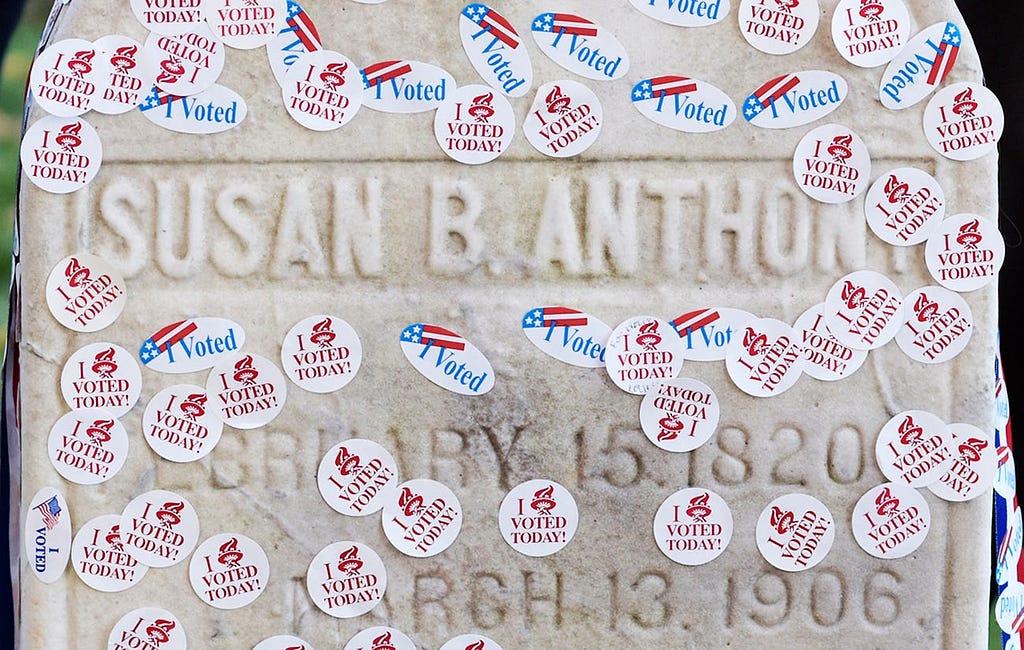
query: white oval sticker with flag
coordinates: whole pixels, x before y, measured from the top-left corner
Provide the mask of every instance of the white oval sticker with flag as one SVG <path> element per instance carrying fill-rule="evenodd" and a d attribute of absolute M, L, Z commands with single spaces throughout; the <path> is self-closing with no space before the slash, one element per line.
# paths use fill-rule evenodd
<path fill-rule="evenodd" d="M 43 487 L 29 502 L 30 509 L 26 514 L 24 529 L 24 546 L 25 556 L 35 576 L 41 581 L 48 584 L 56 581 L 64 572 L 70 556 L 72 533 L 72 525 L 68 505 L 62 493 L 54 487 Z"/>
<path fill-rule="evenodd" d="M 956 61 L 962 40 L 960 28 L 953 22 L 940 22 L 927 27 L 913 37 L 894 59 L 887 66 L 882 76 L 879 88 L 879 99 L 884 107 L 894 110 L 905 109 L 921 101 L 940 86 L 952 69 Z"/>
<path fill-rule="evenodd" d="M 544 13 L 535 17 L 531 26 L 533 37 L 542 52 L 556 63 L 569 71 L 593 80 L 613 80 L 623 77 L 629 70 L 629 58 L 626 50 L 610 31 L 584 17 L 566 13 Z"/>
<path fill-rule="evenodd" d="M 572 308 L 561 306 L 545 306 L 532 309 L 524 314 L 522 321 L 523 332 L 533 344 L 548 355 L 560 361 L 577 367 L 596 368 L 605 366 L 606 345 L 611 334 L 610 326 L 588 314 Z"/>
<path fill-rule="evenodd" d="M 771 79 L 752 92 L 745 101 L 741 110 L 746 120 L 755 126 L 778 129 L 805 125 L 829 114 L 841 105 L 848 93 L 848 85 L 844 78 L 832 72 L 821 70 L 812 70 L 783 75 Z"/>
<path fill-rule="evenodd" d="M 743 326 L 756 317 L 752 314 L 741 309 L 727 308 L 703 308 L 685 312 L 669 322 L 683 341 L 683 356 L 685 360 L 708 361 L 720 361 L 725 359 L 726 350 L 733 338 L 741 336 Z"/>
<path fill-rule="evenodd" d="M 266 45 L 266 49 L 271 68 L 275 78 L 279 85 L 283 86 L 286 73 L 291 66 L 296 61 L 304 54 L 317 51 L 322 49 L 321 39 L 315 24 L 309 14 L 297 3 L 291 0 L 287 1 L 287 13 L 284 27 L 271 42 Z"/>
<path fill-rule="evenodd" d="M 222 359 L 239 350 L 245 342 L 245 333 L 241 326 L 231 320 L 209 317 L 202 317 L 178 321 L 167 325 L 154 332 L 139 348 L 139 359 L 147 368 L 160 372 L 175 374 L 199 371 L 211 368 Z"/>
<path fill-rule="evenodd" d="M 642 80 L 633 86 L 631 98 L 634 107 L 644 116 L 656 123 L 682 132 L 699 133 L 718 131 L 730 125 L 736 119 L 736 107 L 730 98 L 722 91 L 711 84 L 684 76 L 672 75 L 663 75 Z"/>
<path fill-rule="evenodd" d="M 473 345 L 455 332 L 436 325 L 421 323 L 408 325 L 402 332 L 400 342 L 404 355 L 417 371 L 432 382 L 445 389 L 462 395 L 480 395 L 492 390 L 495 381 L 492 366 L 483 354 Z"/>
<path fill-rule="evenodd" d="M 418 113 L 436 109 L 456 87 L 456 81 L 452 75 L 440 67 L 423 62 L 402 60 L 389 60 L 368 65 L 360 71 L 364 87 L 363 96 L 363 105 L 374 110 L 391 113 Z"/>
<path fill-rule="evenodd" d="M 463 8 L 459 21 L 460 38 L 467 56 L 474 67 L 488 85 L 511 97 L 524 96 L 532 87 L 533 71 L 528 52 L 516 30 L 506 18 L 486 4 L 472 3 Z"/>

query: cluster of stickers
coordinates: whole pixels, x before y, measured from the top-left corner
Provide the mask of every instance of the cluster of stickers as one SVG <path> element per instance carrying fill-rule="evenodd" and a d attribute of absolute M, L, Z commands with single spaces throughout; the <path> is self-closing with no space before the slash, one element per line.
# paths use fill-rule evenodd
<path fill-rule="evenodd" d="M 998 597 L 994 605 L 995 618 L 1003 633 L 1001 647 L 1009 650 L 1020 648 L 1021 638 L 1024 634 L 1024 564 L 1021 557 L 1024 544 L 1024 527 L 1017 497 L 1017 487 L 1009 412 L 1009 402 L 1002 371 L 1002 365 L 997 353 L 995 368 L 995 395 L 996 401 L 995 436 L 998 467 L 994 485 L 995 553 L 995 581 L 998 586 Z"/>

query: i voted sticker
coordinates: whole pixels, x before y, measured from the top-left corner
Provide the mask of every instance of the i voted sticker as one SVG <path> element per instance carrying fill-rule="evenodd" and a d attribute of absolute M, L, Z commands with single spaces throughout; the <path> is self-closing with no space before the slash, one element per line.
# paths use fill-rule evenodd
<path fill-rule="evenodd" d="M 684 343 L 683 352 L 685 360 L 716 361 L 724 360 L 727 347 L 746 322 L 754 319 L 754 315 L 742 310 L 730 308 L 704 308 L 683 313 L 670 322 Z"/>
<path fill-rule="evenodd" d="M 174 132 L 198 134 L 218 133 L 233 128 L 242 122 L 247 115 L 247 106 L 245 100 L 238 93 L 224 86 L 214 84 L 208 88 L 191 96 L 179 97 L 165 92 L 154 86 L 141 102 L 139 109 L 147 120 L 160 127 Z"/>
<path fill-rule="evenodd" d="M 93 43 L 82 39 L 65 39 L 52 44 L 42 51 L 33 63 L 29 79 L 29 87 L 34 101 L 50 115 L 62 117 L 76 117 L 90 110 L 98 92 L 98 84 L 102 82 L 101 67 L 97 58 L 98 53 Z"/>
<path fill-rule="evenodd" d="M 164 389 L 153 396 L 147 405 L 142 421 L 143 436 L 149 446 L 161 457 L 169 461 L 182 463 L 195 461 L 207 456 L 219 442 L 223 429 L 223 422 L 216 412 L 215 405 L 209 403 L 209 397 L 204 387 L 188 384 L 179 384 Z"/>
<path fill-rule="evenodd" d="M 818 26 L 820 12 L 817 0 L 742 0 L 738 10 L 738 18 L 741 34 L 750 45 L 762 52 L 775 55 L 789 54 L 803 47 L 810 41 Z"/>
<path fill-rule="evenodd" d="M 646 393 L 640 407 L 640 422 L 645 435 L 656 446 L 669 452 L 688 452 L 704 444 L 716 430 L 720 415 L 720 404 L 715 392 L 704 383 L 692 378 L 676 378 L 659 382 L 655 388 Z"/>
<path fill-rule="evenodd" d="M 763 558 L 771 565 L 784 571 L 793 572 L 803 571 L 812 568 L 825 559 L 833 544 L 835 537 L 835 522 L 829 510 L 821 501 L 807 494 L 792 493 L 774 499 L 762 510 L 756 525 L 756 544 Z"/>
<path fill-rule="evenodd" d="M 565 363 L 579 367 L 592 368 L 604 367 L 606 360 L 606 346 L 611 334 L 611 328 L 603 322 L 589 314 L 573 308 L 562 306 L 546 306 L 530 309 L 522 318 L 522 330 L 531 343 L 550 356 Z"/>
<path fill-rule="evenodd" d="M 311 600 L 321 611 L 335 618 L 352 618 L 369 612 L 383 599 L 387 584 L 387 573 L 382 560 L 372 548 L 362 543 L 353 541 L 339 541 L 324 547 L 311 561 L 306 574 L 306 586 Z"/>
<path fill-rule="evenodd" d="M 717 558 L 727 548 L 733 533 L 733 517 L 727 504 L 717 493 L 700 487 L 692 487 L 683 489 L 669 496 L 659 507 L 654 517 L 653 528 L 655 540 L 662 553 L 672 561 L 687 566 L 703 565 Z"/>
<path fill-rule="evenodd" d="M 473 66 L 488 85 L 511 97 L 524 96 L 532 86 L 533 72 L 528 51 L 514 26 L 501 14 L 487 4 L 472 3 L 464 6 L 459 19 L 459 31 L 462 44 L 468 58 Z"/>
<path fill-rule="evenodd" d="M 946 201 L 944 192 L 935 178 L 921 169 L 905 167 L 892 170 L 880 176 L 871 186 L 866 195 L 864 208 L 867 222 L 872 231 L 884 242 L 897 246 L 911 246 L 926 241 L 939 227 L 945 215 Z"/>
<path fill-rule="evenodd" d="M 1016 486 L 1015 463 L 1011 449 L 1008 446 L 1004 445 L 997 448 L 997 472 L 993 487 L 996 493 L 1007 499 L 1012 499 L 1016 492 Z"/>
<path fill-rule="evenodd" d="M 363 105 L 374 110 L 390 113 L 416 113 L 434 110 L 448 99 L 448 94 L 457 87 L 454 77 L 445 70 L 437 66 L 417 61 L 401 60 L 386 60 L 369 65 L 360 70 L 363 82 Z"/>
<path fill-rule="evenodd" d="M 277 635 L 267 638 L 255 645 L 251 650 L 313 650 L 313 646 L 307 642 L 300 638 L 292 635 Z"/>
<path fill-rule="evenodd" d="M 834 381 L 847 377 L 860 368 L 867 357 L 867 350 L 854 349 L 840 342 L 829 330 L 825 322 L 826 303 L 820 303 L 807 309 L 795 322 L 794 329 L 798 335 L 803 346 L 805 359 L 804 372 L 811 377 L 824 381 Z"/>
<path fill-rule="evenodd" d="M 137 362 L 124 348 L 112 343 L 98 342 L 84 346 L 72 354 L 64 365 L 61 375 L 61 390 L 65 401 L 71 409 L 104 408 L 117 418 L 125 415 L 136 403 L 141 393 L 142 382 L 141 373 Z"/>
<path fill-rule="evenodd" d="M 1011 636 L 1006 647 L 1010 647 L 1013 637 L 1017 637 L 1024 627 L 1024 583 L 1014 580 L 999 594 L 994 607 L 996 621 L 1002 631 Z"/>
<path fill-rule="evenodd" d="M 656 20 L 671 25 L 689 27 L 705 27 L 716 23 L 725 18 L 730 10 L 730 0 L 630 0 L 632 6 L 642 13 Z"/>
<path fill-rule="evenodd" d="M 875 444 L 876 459 L 884 476 L 892 482 L 912 488 L 924 487 L 938 480 L 953 464 L 954 458 L 951 446 L 952 438 L 946 423 L 930 412 L 918 410 L 908 410 L 895 415 L 882 427 Z"/>
<path fill-rule="evenodd" d="M 52 464 L 59 474 L 69 481 L 82 485 L 95 485 L 109 480 L 121 470 L 127 458 L 129 445 L 128 435 L 123 425 L 107 410 L 96 408 L 73 410 L 60 417 L 50 430 L 47 445 L 48 454 Z"/>
<path fill-rule="evenodd" d="M 908 10 L 902 0 L 841 0 L 832 17 L 831 29 L 833 42 L 841 56 L 847 61 L 860 67 L 870 68 L 882 65 L 893 59 L 907 42 L 910 31 L 910 18 Z"/>
<path fill-rule="evenodd" d="M 911 554 L 923 544 L 930 528 L 930 511 L 926 499 L 915 489 L 893 483 L 886 483 L 869 489 L 856 503 L 851 518 L 853 533 L 858 545 L 871 556 L 882 559 L 897 559 Z"/>
<path fill-rule="evenodd" d="M 927 140 L 936 151 L 947 158 L 958 161 L 974 160 L 995 151 L 1004 127 L 1004 114 L 998 98 L 988 89 L 980 84 L 962 81 L 943 88 L 929 101 L 923 116 L 923 126 Z"/>
<path fill-rule="evenodd" d="M 234 354 L 245 342 L 245 333 L 240 325 L 227 319 L 207 317 L 199 317 L 172 322 L 158 329 L 140 345 L 139 359 L 149 369 L 164 373 L 177 374 L 194 372 L 211 368 L 222 360 Z"/>
<path fill-rule="evenodd" d="M 826 295 L 824 316 L 827 328 L 840 342 L 854 349 L 869 350 L 878 348 L 892 340 L 905 321 L 903 296 L 897 286 L 889 278 L 875 271 L 861 270 L 848 274 L 836 282 Z"/>
<path fill-rule="evenodd" d="M 110 114 L 122 114 L 136 108 L 143 100 L 148 89 L 153 86 L 157 72 L 157 66 L 155 61 L 143 55 L 142 44 L 127 36 L 111 35 L 101 38 L 93 43 L 97 53 L 97 65 L 99 69 L 96 82 L 98 87 L 91 108 L 101 113 Z"/>
<path fill-rule="evenodd" d="M 894 110 L 905 109 L 918 103 L 940 86 L 952 69 L 958 57 L 962 38 L 959 26 L 951 22 L 940 22 L 927 27 L 913 37 L 888 64 L 882 76 L 879 88 L 879 98 L 884 107 Z"/>
<path fill-rule="evenodd" d="M 317 484 L 322 497 L 331 508 L 342 514 L 352 516 L 364 516 L 378 512 L 393 495 L 398 483 L 398 472 L 396 460 L 384 447 L 370 440 L 353 438 L 334 445 L 322 458 L 317 471 Z"/>
<path fill-rule="evenodd" d="M 218 79 L 223 69 L 225 61 L 225 50 L 224 46 L 205 23 L 199 23 L 175 35 L 162 35 L 158 33 L 151 33 L 147 38 L 144 45 L 144 55 L 158 62 L 158 69 L 155 84 L 160 90 L 178 96 L 193 95 L 211 87 Z"/>
<path fill-rule="evenodd" d="M 125 614 L 113 627 L 108 637 L 107 649 L 116 650 L 123 648 L 159 648 L 159 650 L 185 650 L 187 646 L 187 635 L 181 623 L 174 614 L 162 608 L 150 607 L 143 607 Z"/>
<path fill-rule="evenodd" d="M 812 130 L 802 138 L 796 149 L 793 160 L 793 173 L 797 184 L 804 193 L 816 200 L 826 203 L 843 203 L 851 200 L 864 191 L 870 175 L 871 161 L 867 146 L 859 136 L 848 127 L 837 124 L 826 124 Z"/>
<path fill-rule="evenodd" d="M 192 555 L 189 566 L 189 579 L 194 592 L 203 602 L 217 609 L 230 610 L 241 608 L 253 602 L 265 589 L 270 576 L 270 567 L 266 554 L 257 542 L 244 535 L 231 533 L 219 533 L 204 540 Z"/>
<path fill-rule="evenodd" d="M 121 516 L 121 528 L 122 542 L 129 553 L 142 564 L 156 568 L 169 567 L 182 562 L 195 547 L 199 536 L 199 519 L 196 510 L 188 500 L 176 493 L 164 490 L 153 490 L 134 498 L 124 509 Z"/>
<path fill-rule="evenodd" d="M 1022 545 L 1024 545 L 1024 528 L 1019 507 L 1014 507 L 1008 515 L 1006 529 L 1002 541 L 996 550 L 995 565 L 995 577 L 997 584 L 1004 585 L 1012 579 L 1017 580 L 1017 568 L 1021 555 Z"/>
<path fill-rule="evenodd" d="M 228 46 L 238 49 L 253 49 L 269 44 L 285 26 L 287 15 L 287 0 L 246 0 L 240 5 L 229 0 L 203 0 L 203 6 L 208 23 L 215 36 Z"/>
<path fill-rule="evenodd" d="M 363 85 L 358 67 L 342 54 L 333 51 L 320 49 L 303 55 L 287 70 L 282 88 L 282 94 L 285 107 L 290 116 L 302 126 L 315 131 L 329 131 L 342 127 L 353 119 L 362 105 Z"/>
<path fill-rule="evenodd" d="M 96 130 L 86 121 L 77 117 L 60 117 L 49 115 L 32 124 L 26 131 L 20 146 L 20 159 L 22 171 L 33 184 L 45 191 L 58 194 L 67 194 L 81 189 L 95 178 L 100 169 L 103 156 L 102 144 Z"/>
<path fill-rule="evenodd" d="M 727 347 L 725 361 L 727 371 L 734 384 L 744 392 L 755 397 L 770 397 L 780 394 L 793 387 L 802 374 L 805 365 L 804 350 L 796 331 L 784 322 L 769 318 L 757 318 L 746 323 L 740 336 L 735 337 Z"/>
<path fill-rule="evenodd" d="M 134 14 L 143 27 L 154 33 L 166 35 L 177 35 L 188 31 L 204 22 L 205 18 L 202 0 L 185 0 L 178 2 L 156 2 L 152 0 L 130 0 L 130 5 Z"/>
<path fill-rule="evenodd" d="M 536 43 L 543 53 L 556 63 L 569 71 L 589 79 L 598 80 L 613 80 L 623 77 L 629 70 L 629 58 L 626 50 L 610 31 L 585 17 L 567 13 L 542 13 L 535 17 L 531 25 L 531 32 Z"/>
<path fill-rule="evenodd" d="M 973 315 L 967 302 L 957 293 L 941 287 L 928 286 L 907 294 L 905 301 L 906 321 L 894 337 L 898 345 L 910 358 L 923 363 L 942 363 L 955 357 L 966 347 L 973 331 Z"/>
<path fill-rule="evenodd" d="M 385 503 L 382 513 L 382 525 L 385 535 L 394 547 L 407 556 L 420 558 L 431 557 L 442 552 L 453 544 L 461 529 L 463 514 L 460 502 L 453 492 L 445 485 L 429 479 L 413 479 L 398 486 Z"/>
<path fill-rule="evenodd" d="M 212 369 L 206 384 L 207 395 L 214 401 L 216 411 L 225 424 L 241 429 L 253 429 L 267 424 L 275 418 L 283 408 L 286 400 L 287 385 L 284 376 L 274 363 L 260 355 L 246 354 L 237 354 L 225 359 Z"/>
<path fill-rule="evenodd" d="M 683 364 L 682 342 L 670 324 L 658 318 L 649 316 L 637 316 L 620 323 L 612 332 L 607 346 L 606 369 L 614 384 L 628 393 L 643 395 L 657 386 L 659 382 L 678 376 Z"/>
<path fill-rule="evenodd" d="M 467 164 L 482 164 L 495 159 L 509 147 L 514 135 L 516 123 L 512 106 L 506 98 L 487 86 L 474 84 L 461 87 L 451 94 L 451 98 L 437 109 L 433 124 L 435 137 L 443 152 L 454 160 Z"/>
<path fill-rule="evenodd" d="M 937 496 L 945 500 L 958 502 L 971 500 L 987 492 L 993 485 L 998 463 L 994 442 L 991 435 L 968 423 L 956 423 L 948 425 L 954 457 L 953 465 L 935 482 L 928 485 L 928 489 Z M 1020 530 L 1018 533 L 1018 551 L 1020 542 Z"/>
<path fill-rule="evenodd" d="M 343 650 L 417 650 L 416 644 L 405 634 L 395 628 L 384 626 L 374 626 L 360 631 L 349 640 Z"/>
<path fill-rule="evenodd" d="M 464 395 L 480 395 L 488 392 L 493 388 L 495 381 L 493 368 L 482 352 L 460 335 L 440 326 L 424 323 L 415 323 L 404 328 L 400 337 L 400 343 L 404 356 L 417 371 L 432 382 L 449 391 Z"/>
<path fill-rule="evenodd" d="M 535 479 L 521 483 L 508 492 L 502 501 L 498 514 L 499 528 L 504 539 L 514 550 L 531 557 L 546 557 L 563 549 L 572 539 L 578 527 L 579 514 L 576 502 L 569 491 L 557 482 L 541 479 Z"/>
<path fill-rule="evenodd" d="M 56 581 L 64 572 L 70 557 L 72 538 L 72 528 L 71 515 L 65 498 L 60 491 L 52 487 L 43 487 L 28 502 L 28 509 L 25 516 L 23 534 L 24 557 L 28 562 L 33 575 L 43 583 L 50 584 Z"/>
<path fill-rule="evenodd" d="M 282 367 L 291 381 L 304 390 L 316 393 L 327 393 L 337 391 L 352 381 L 359 369 L 362 361 L 362 345 L 356 332 L 346 321 L 331 315 L 314 315 L 297 322 L 285 336 L 281 351 Z"/>
<path fill-rule="evenodd" d="M 742 110 L 746 120 L 757 127 L 777 129 L 801 126 L 826 116 L 840 106 L 848 95 L 848 85 L 844 78 L 832 72 L 820 70 L 810 70 L 778 76 L 762 84 L 745 99 Z"/>
<path fill-rule="evenodd" d="M 126 302 L 126 284 L 123 277 L 107 261 L 90 254 L 81 253 L 63 258 L 55 265 L 48 277 L 45 291 L 48 308 L 56 320 L 66 328 L 79 332 L 95 332 L 112 324 L 122 312 Z"/>
<path fill-rule="evenodd" d="M 994 222 L 969 213 L 962 213 L 945 219 L 934 234 L 928 238 L 925 249 L 925 260 L 932 277 L 941 285 L 954 291 L 965 292 L 979 289 L 994 281 L 1005 258 L 1005 244 L 997 226 Z"/>
<path fill-rule="evenodd" d="M 730 98 L 721 90 L 706 82 L 679 75 L 663 75 L 642 80 L 633 86 L 631 97 L 633 106 L 645 117 L 656 123 L 678 131 L 693 133 L 704 133 L 718 131 L 730 125 L 736 119 L 736 107 Z"/>
<path fill-rule="evenodd" d="M 99 516 L 88 521 L 79 530 L 72 541 L 71 561 L 74 571 L 85 584 L 98 591 L 110 593 L 123 591 L 137 584 L 145 575 L 149 567 L 140 563 L 126 551 L 122 542 L 120 528 L 121 516 L 111 514 Z"/>
<path fill-rule="evenodd" d="M 583 84 L 568 79 L 546 83 L 538 88 L 537 94 L 523 124 L 523 131 L 529 143 L 542 154 L 557 158 L 570 157 L 582 153 L 596 141 L 604 121 L 603 109 L 596 94 Z"/>
<path fill-rule="evenodd" d="M 496 642 L 488 637 L 477 634 L 464 634 L 455 637 L 443 644 L 439 650 L 502 650 L 501 646 Z"/>
<path fill-rule="evenodd" d="M 314 21 L 301 5 L 293 0 L 287 0 L 287 10 L 285 25 L 274 39 L 266 45 L 266 49 L 271 68 L 277 83 L 283 87 L 288 69 L 304 54 L 317 51 L 322 49 L 322 42 Z"/>

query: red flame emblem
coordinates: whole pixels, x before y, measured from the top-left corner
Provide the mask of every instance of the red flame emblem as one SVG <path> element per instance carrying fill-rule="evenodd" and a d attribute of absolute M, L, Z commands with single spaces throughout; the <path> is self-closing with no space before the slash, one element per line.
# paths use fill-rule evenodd
<path fill-rule="evenodd" d="M 348 68 L 348 64 L 342 61 L 328 64 L 320 74 L 319 77 L 325 88 L 332 91 L 345 84 L 344 74 Z"/>
<path fill-rule="evenodd" d="M 206 393 L 195 393 L 187 396 L 180 406 L 180 408 L 185 417 L 194 421 L 196 418 L 201 417 L 205 414 L 205 405 L 208 399 Z"/>
<path fill-rule="evenodd" d="M 122 74 L 127 74 L 130 70 L 136 66 L 136 62 L 134 58 L 138 49 L 134 44 L 116 49 L 114 54 L 110 58 L 110 63 L 116 70 Z"/>
<path fill-rule="evenodd" d="M 961 244 L 966 249 L 977 249 L 978 244 L 982 241 L 982 236 L 979 231 L 980 223 L 978 218 L 964 224 L 960 229 L 956 239 L 957 243 Z"/>
<path fill-rule="evenodd" d="M 218 562 L 230 568 L 237 568 L 245 555 L 238 549 L 238 542 L 237 538 L 233 537 L 219 547 Z"/>
<path fill-rule="evenodd" d="M 336 337 L 335 332 L 331 329 L 332 325 L 332 319 L 328 317 L 313 326 L 311 331 L 310 340 L 322 348 L 328 348 Z"/>
<path fill-rule="evenodd" d="M 119 529 L 119 525 L 114 524 L 105 537 L 105 540 L 109 547 L 117 551 L 123 551 L 123 545 L 120 538 Z"/>
<path fill-rule="evenodd" d="M 884 9 L 884 7 L 879 0 L 861 0 L 861 7 L 858 12 L 860 16 L 870 21 L 878 21 Z"/>
<path fill-rule="evenodd" d="M 167 58 L 159 62 L 160 70 L 156 80 L 158 83 L 166 83 L 171 84 L 177 82 L 186 71 L 184 66 L 179 59 L 173 56 Z"/>
<path fill-rule="evenodd" d="M 83 267 L 76 258 L 71 258 L 68 265 L 65 270 L 65 275 L 68 279 L 68 285 L 71 287 L 77 287 L 89 281 L 90 277 L 90 271 L 87 267 Z"/>
<path fill-rule="evenodd" d="M 939 307 L 938 303 L 930 300 L 923 291 L 915 302 L 914 307 L 919 322 L 928 322 L 935 321 L 939 315 L 938 313 Z"/>
<path fill-rule="evenodd" d="M 972 437 L 959 445 L 958 450 L 961 459 L 966 463 L 973 463 L 981 460 L 981 450 L 987 448 L 989 443 L 985 440 Z"/>
<path fill-rule="evenodd" d="M 389 630 L 372 640 L 372 645 L 371 650 L 395 650 L 395 647 L 392 642 L 392 636 Z"/>
<path fill-rule="evenodd" d="M 479 640 L 466 646 L 465 650 L 485 650 L 485 644 L 483 640 Z"/>
<path fill-rule="evenodd" d="M 689 505 L 686 510 L 686 514 L 692 518 L 695 522 L 702 523 L 706 522 L 707 517 L 713 512 L 708 505 L 710 497 L 709 492 L 705 492 L 689 500 Z"/>
<path fill-rule="evenodd" d="M 744 334 L 743 345 L 750 356 L 758 356 L 764 353 L 768 345 L 768 340 L 765 334 L 757 332 L 752 327 L 747 327 Z"/>
<path fill-rule="evenodd" d="M 492 106 L 493 97 L 493 93 L 489 92 L 472 98 L 471 107 L 466 111 L 479 122 L 487 122 L 492 115 L 496 112 Z"/>
<path fill-rule="evenodd" d="M 353 546 L 339 554 L 339 561 L 337 566 L 340 571 L 349 575 L 356 575 L 365 563 L 358 557 L 358 551 L 357 547 Z"/>
<path fill-rule="evenodd" d="M 155 645 L 160 645 L 170 640 L 169 632 L 176 627 L 174 621 L 163 619 L 156 619 L 154 623 L 146 628 L 146 633 L 151 643 Z"/>
<path fill-rule="evenodd" d="M 75 53 L 67 62 L 67 66 L 72 72 L 74 76 L 80 78 L 92 71 L 92 67 L 91 62 L 95 55 L 95 51 L 91 50 L 83 50 Z"/>
<path fill-rule="evenodd" d="M 864 304 L 867 300 L 866 292 L 864 288 L 859 286 L 854 285 L 850 280 L 845 280 L 841 293 L 841 299 L 846 302 L 846 306 L 850 309 L 855 309 Z"/>
<path fill-rule="evenodd" d="M 799 5 L 799 0 L 776 0 L 776 2 L 779 6 L 779 10 L 787 13 L 791 13 L 793 9 Z"/>
<path fill-rule="evenodd" d="M 563 94 L 561 88 L 556 84 L 545 98 L 548 112 L 554 114 L 564 114 L 570 109 L 571 99 L 567 96 Z"/>
<path fill-rule="evenodd" d="M 413 493 L 408 487 L 403 487 L 399 497 L 398 504 L 403 510 L 405 516 L 413 516 L 420 513 L 424 508 L 423 499 L 421 495 Z"/>
<path fill-rule="evenodd" d="M 556 507 L 556 502 L 553 498 L 554 489 L 552 484 L 535 492 L 534 497 L 531 503 L 531 507 L 536 511 L 544 515 L 550 515 L 552 509 Z"/>
<path fill-rule="evenodd" d="M 336 456 L 335 463 L 341 475 L 346 476 L 353 474 L 359 471 L 362 467 L 360 463 L 360 457 L 356 454 L 350 453 L 345 446 L 342 446 Z"/>
<path fill-rule="evenodd" d="M 110 430 L 114 425 L 114 420 L 95 420 L 92 424 L 86 428 L 86 434 L 94 444 L 101 445 L 109 441 L 111 438 Z"/>
<path fill-rule="evenodd" d="M 877 514 L 884 516 L 891 517 L 898 514 L 900 503 L 898 499 L 893 496 L 889 488 L 885 486 L 875 500 Z"/>
<path fill-rule="evenodd" d="M 662 341 L 662 337 L 658 332 L 658 321 L 651 321 L 639 327 L 636 342 L 642 347 L 647 350 L 654 350 L 658 344 Z"/>
<path fill-rule="evenodd" d="M 254 385 L 259 373 L 253 366 L 253 359 L 252 355 L 247 355 L 237 362 L 234 367 L 235 371 L 233 375 L 234 380 L 246 386 Z"/>
<path fill-rule="evenodd" d="M 955 95 L 952 111 L 964 119 L 972 118 L 979 104 L 973 99 L 973 92 L 971 87 L 967 87 L 964 91 Z"/>
<path fill-rule="evenodd" d="M 853 138 L 851 134 L 835 136 L 832 141 L 827 147 L 828 152 L 837 163 L 845 163 L 853 154 L 851 147 Z"/>
<path fill-rule="evenodd" d="M 679 420 L 676 414 L 669 414 L 659 420 L 660 431 L 657 437 L 657 441 L 665 441 L 677 439 L 679 432 L 685 427 L 684 423 Z"/>
<path fill-rule="evenodd" d="M 920 443 L 924 432 L 922 427 L 918 425 L 913 421 L 912 416 L 907 415 L 902 423 L 898 426 L 898 431 L 900 435 L 900 442 L 904 445 L 912 446 Z"/>
<path fill-rule="evenodd" d="M 115 349 L 112 347 L 95 355 L 93 363 L 91 367 L 92 371 L 101 377 L 107 379 L 111 378 L 113 373 L 117 370 L 118 366 L 114 359 L 116 353 Z"/>
<path fill-rule="evenodd" d="M 909 185 L 901 181 L 891 173 L 884 187 L 889 203 L 894 204 L 900 204 L 904 203 L 909 199 L 910 195 Z"/>
<path fill-rule="evenodd" d="M 795 527 L 795 517 L 792 511 L 784 511 L 777 506 L 773 506 L 770 515 L 770 523 L 778 533 L 785 534 Z"/>
<path fill-rule="evenodd" d="M 54 139 L 57 145 L 64 151 L 69 152 L 73 152 L 82 144 L 82 140 L 79 134 L 82 127 L 80 122 L 73 122 L 62 127 Z"/>
<path fill-rule="evenodd" d="M 166 502 L 156 513 L 157 518 L 163 527 L 170 528 L 181 522 L 181 518 L 180 514 L 184 508 L 184 502 Z"/>

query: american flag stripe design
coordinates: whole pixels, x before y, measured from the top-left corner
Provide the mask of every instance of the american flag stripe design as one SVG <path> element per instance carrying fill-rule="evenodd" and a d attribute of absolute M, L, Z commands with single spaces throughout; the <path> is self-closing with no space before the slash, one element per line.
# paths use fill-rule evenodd
<path fill-rule="evenodd" d="M 557 327 L 566 326 L 586 326 L 589 320 L 584 312 L 570 308 L 558 306 L 556 307 L 543 307 L 543 327 L 550 327 L 553 325 Z"/>
<path fill-rule="evenodd" d="M 673 95 L 689 93 L 697 90 L 697 86 L 696 82 L 686 77 L 671 75 L 667 75 L 649 79 L 654 98 L 664 95 Z"/>
<path fill-rule="evenodd" d="M 61 511 L 57 497 L 53 495 L 50 499 L 39 504 L 34 509 L 40 512 L 42 519 L 47 530 L 52 530 L 59 522 L 59 515 Z"/>
<path fill-rule="evenodd" d="M 773 102 L 777 100 L 794 88 L 801 82 L 796 75 L 783 75 L 769 81 L 754 91 L 753 95 L 763 107 L 767 107 Z"/>
<path fill-rule="evenodd" d="M 511 48 L 516 49 L 520 43 L 518 35 L 513 26 L 501 15 L 489 8 L 477 24 L 484 28 L 490 28 L 492 34 L 502 42 Z"/>
<path fill-rule="evenodd" d="M 951 23 L 947 23 L 938 52 L 930 70 L 927 82 L 930 85 L 937 85 L 943 81 L 952 69 L 958 56 L 960 39 L 959 30 Z"/>
<path fill-rule="evenodd" d="M 464 350 L 466 346 L 465 340 L 455 332 L 433 325 L 427 324 L 423 324 L 423 328 L 422 337 L 420 341 L 423 345 L 431 345 L 456 350 Z"/>
<path fill-rule="evenodd" d="M 321 41 L 315 25 L 310 17 L 297 3 L 288 2 L 288 17 L 286 21 L 287 25 L 293 29 L 296 36 L 309 52 L 317 51 L 321 49 Z"/>
<path fill-rule="evenodd" d="M 144 112 L 156 107 L 165 105 L 172 100 L 178 99 L 181 97 L 161 90 L 154 85 L 150 92 L 140 105 L 139 109 Z"/>
<path fill-rule="evenodd" d="M 686 332 L 699 329 L 719 319 L 720 315 L 717 311 L 710 309 L 702 309 L 685 313 L 674 319 L 671 323 L 681 337 L 686 335 Z"/>
<path fill-rule="evenodd" d="M 199 328 L 192 320 L 187 321 L 180 321 L 171 324 L 157 331 L 151 338 L 153 342 L 161 352 L 165 351 L 172 346 Z"/>
<path fill-rule="evenodd" d="M 551 31 L 554 33 L 563 32 L 570 35 L 591 36 L 597 36 L 598 32 L 596 25 L 587 19 L 571 14 L 553 13 L 553 26 Z"/>
<path fill-rule="evenodd" d="M 395 60 L 390 61 L 384 61 L 368 66 L 361 71 L 365 87 L 369 88 L 375 85 L 380 84 L 412 72 L 411 65 L 405 61 Z"/>

